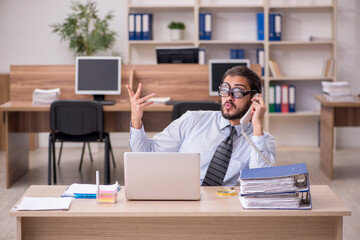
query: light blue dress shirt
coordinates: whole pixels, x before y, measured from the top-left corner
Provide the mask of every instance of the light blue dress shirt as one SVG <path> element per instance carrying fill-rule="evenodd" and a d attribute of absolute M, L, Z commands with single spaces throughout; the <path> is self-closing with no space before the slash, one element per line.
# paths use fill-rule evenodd
<path fill-rule="evenodd" d="M 142 129 L 137 129 L 130 127 L 130 134 L 129 143 L 130 147 L 133 152 L 175 152 L 200 153 L 200 185 L 204 178 L 212 157 L 218 146 L 230 133 L 230 124 L 228 120 L 223 117 L 220 111 L 188 111 L 178 119 L 174 121 L 161 132 L 157 134 L 152 138 L 148 138 L 145 132 L 143 124 Z M 238 185 L 238 181 L 241 169 L 267 167 L 268 165 L 257 152 L 253 149 L 249 143 L 241 133 L 241 125 L 235 125 L 237 133 L 233 138 L 233 148 L 231 157 L 227 171 L 223 183 L 224 186 L 231 186 Z M 253 131 L 252 124 L 248 123 L 243 126 L 245 132 L 253 142 L 258 149 L 266 156 L 269 161 L 275 162 L 276 147 L 274 137 L 265 131 L 263 136 L 253 136 Z"/>

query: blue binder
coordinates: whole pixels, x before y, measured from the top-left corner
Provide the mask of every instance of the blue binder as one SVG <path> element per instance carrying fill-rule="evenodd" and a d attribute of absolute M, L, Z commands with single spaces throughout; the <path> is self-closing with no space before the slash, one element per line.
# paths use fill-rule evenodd
<path fill-rule="evenodd" d="M 276 40 L 275 35 L 275 14 L 269 14 L 269 41 L 274 41 Z"/>
<path fill-rule="evenodd" d="M 245 50 L 243 49 L 237 49 L 237 59 L 244 59 Z"/>
<path fill-rule="evenodd" d="M 199 16 L 199 40 L 205 40 L 205 15 L 204 13 L 200 13 Z"/>
<path fill-rule="evenodd" d="M 301 163 L 299 164 L 287 165 L 271 167 L 262 168 L 242 169 L 240 173 L 240 179 L 255 179 L 272 178 L 285 177 L 289 176 L 293 176 L 301 174 L 305 174 L 308 178 L 308 172 L 307 168 L 306 163 Z"/>
<path fill-rule="evenodd" d="M 205 21 L 204 19 L 205 25 L 205 30 L 204 28 L 205 36 L 205 40 L 211 40 L 212 38 L 212 14 L 210 13 L 205 13 Z"/>
<path fill-rule="evenodd" d="M 263 168 L 245 169 L 241 170 L 240 175 L 240 185 L 248 186 L 240 189 L 240 200 L 244 209 L 287 209 L 302 210 L 311 209 L 312 206 L 311 201 L 309 178 L 308 170 L 305 163 L 297 164 Z M 298 204 L 285 205 L 278 201 L 280 200 L 285 200 L 290 197 L 299 200 Z M 291 187 L 286 184 L 277 188 L 273 188 L 274 184 L 278 184 L 284 181 L 293 185 Z M 289 179 L 283 180 L 284 177 L 293 177 L 293 183 L 289 182 Z M 266 200 L 259 205 L 258 199 L 263 199 Z M 269 189 L 277 189 L 278 191 L 274 192 Z M 255 191 L 258 187 L 259 191 Z M 245 193 L 241 191 L 246 191 Z"/>
<path fill-rule="evenodd" d="M 147 13 L 143 13 L 142 16 L 142 40 L 152 40 L 152 26 L 153 14 Z"/>
<path fill-rule="evenodd" d="M 289 85 L 289 112 L 296 112 L 296 102 L 295 85 Z"/>
<path fill-rule="evenodd" d="M 135 40 L 142 40 L 142 14 L 138 13 L 136 13 L 135 16 Z"/>
<path fill-rule="evenodd" d="M 264 62 L 265 58 L 264 53 L 264 49 L 257 49 L 257 65 L 258 63 L 261 67 L 262 71 L 262 76 L 264 76 Z"/>
<path fill-rule="evenodd" d="M 237 49 L 230 49 L 230 59 L 238 59 Z"/>
<path fill-rule="evenodd" d="M 260 40 L 264 40 L 264 13 L 257 13 L 257 39 Z"/>
<path fill-rule="evenodd" d="M 135 40 L 135 14 L 133 13 L 129 13 L 128 18 L 128 26 L 129 36 L 129 40 Z"/>
<path fill-rule="evenodd" d="M 275 14 L 274 15 L 274 40 L 277 41 L 281 41 L 282 31 L 282 15 L 279 13 Z"/>

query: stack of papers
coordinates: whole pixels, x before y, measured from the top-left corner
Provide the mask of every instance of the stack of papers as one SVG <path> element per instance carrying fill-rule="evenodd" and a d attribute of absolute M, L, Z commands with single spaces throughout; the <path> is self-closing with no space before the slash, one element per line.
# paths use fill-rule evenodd
<path fill-rule="evenodd" d="M 246 194 L 267 193 L 271 193 L 290 192 L 298 190 L 299 189 L 295 186 L 295 182 L 294 177 L 291 176 L 287 177 L 278 178 L 260 179 L 240 179 L 241 188 L 240 190 L 240 194 Z"/>
<path fill-rule="evenodd" d="M 85 198 L 96 199 L 96 193 L 98 189 L 97 188 L 96 184 L 80 184 L 74 183 L 67 188 L 63 194 L 62 197 L 66 197 Z M 115 184 L 111 185 L 100 185 L 99 187 L 101 191 L 117 191 L 117 193 L 121 189 L 117 181 Z"/>
<path fill-rule="evenodd" d="M 242 170 L 240 177 L 240 196 L 239 198 L 244 209 L 311 209 L 311 205 L 309 185 L 309 177 L 305 162 L 304 164 L 299 164 L 266 168 L 246 169 Z"/>
<path fill-rule="evenodd" d="M 33 92 L 33 99 L 32 104 L 35 105 L 48 105 L 52 103 L 54 101 L 58 99 L 59 99 L 61 92 L 60 93 L 60 88 L 56 88 L 54 89 L 50 89 L 46 90 L 42 89 L 35 89 Z"/>
<path fill-rule="evenodd" d="M 171 98 L 169 97 L 155 97 L 151 98 L 147 101 L 153 101 L 155 103 L 167 103 L 165 102 L 170 101 Z"/>
<path fill-rule="evenodd" d="M 344 81 L 340 82 L 332 82 L 322 81 L 322 89 L 325 95 L 327 100 L 333 102 L 352 102 L 354 101 L 354 97 L 351 93 L 350 85 L 349 83 Z"/>
<path fill-rule="evenodd" d="M 270 208 L 277 209 L 283 208 L 288 209 L 294 209 L 299 207 L 301 196 L 300 198 L 299 193 L 287 193 L 285 194 L 278 194 L 262 195 L 258 195 L 241 197 L 240 199 L 241 203 L 243 206 L 247 206 L 247 208 L 267 208 L 272 209 Z"/>
<path fill-rule="evenodd" d="M 13 210 L 31 210 L 35 211 L 40 210 L 65 210 L 69 209 L 70 205 L 73 200 L 73 198 L 69 198 L 49 197 L 24 197 L 19 205 L 15 206 Z"/>

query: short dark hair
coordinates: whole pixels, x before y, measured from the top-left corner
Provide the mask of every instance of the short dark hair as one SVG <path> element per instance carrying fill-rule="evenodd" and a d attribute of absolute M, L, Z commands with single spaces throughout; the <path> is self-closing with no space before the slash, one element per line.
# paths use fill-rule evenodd
<path fill-rule="evenodd" d="M 261 80 L 257 74 L 249 68 L 245 66 L 236 66 L 229 69 L 227 70 L 224 75 L 222 81 L 228 76 L 241 76 L 246 78 L 250 87 L 250 90 L 255 90 L 259 93 L 261 93 Z"/>

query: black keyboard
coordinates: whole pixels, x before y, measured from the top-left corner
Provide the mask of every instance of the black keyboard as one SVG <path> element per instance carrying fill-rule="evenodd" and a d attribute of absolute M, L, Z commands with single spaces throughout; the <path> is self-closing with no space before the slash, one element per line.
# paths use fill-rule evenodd
<path fill-rule="evenodd" d="M 165 105 L 176 105 L 178 103 L 183 102 L 185 101 L 167 101 L 166 100 Z"/>
<path fill-rule="evenodd" d="M 186 100 L 184 101 L 176 100 L 174 101 L 169 101 L 165 102 L 165 105 L 175 105 L 179 103 L 185 102 L 194 103 L 198 102 L 199 103 L 214 103 L 214 101 L 190 101 Z"/>
<path fill-rule="evenodd" d="M 102 105 L 114 105 L 115 103 L 115 101 L 113 100 L 100 100 L 102 101 L 97 101 Z"/>

